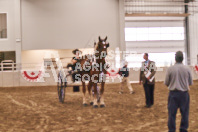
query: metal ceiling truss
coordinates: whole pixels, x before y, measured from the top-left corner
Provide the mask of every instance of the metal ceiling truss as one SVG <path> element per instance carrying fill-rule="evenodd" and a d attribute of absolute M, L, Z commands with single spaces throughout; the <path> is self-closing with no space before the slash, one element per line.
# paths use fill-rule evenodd
<path fill-rule="evenodd" d="M 194 14 L 198 13 L 198 1 L 190 0 L 125 0 L 125 14 L 129 16 L 132 15 L 138 16 L 138 13 L 141 17 L 144 14 L 150 16 L 155 16 L 158 14 L 162 14 L 159 16 L 168 16 L 172 15 L 174 16 L 178 15 L 179 16 L 183 16 L 181 15 L 182 13 L 184 17 L 190 14 Z M 188 6 L 188 14 L 186 13 L 185 12 L 185 6 Z M 194 2 L 191 2 L 192 1 Z"/>

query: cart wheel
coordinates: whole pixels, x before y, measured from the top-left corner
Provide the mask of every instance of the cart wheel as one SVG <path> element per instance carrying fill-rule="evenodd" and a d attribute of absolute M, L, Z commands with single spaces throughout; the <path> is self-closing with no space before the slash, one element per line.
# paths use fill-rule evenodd
<path fill-rule="evenodd" d="M 62 78 L 60 74 L 58 74 L 58 77 L 57 88 L 59 100 L 59 102 L 64 103 L 65 95 L 66 88 L 65 90 L 66 87 L 66 83 L 67 84 L 65 80 Z"/>

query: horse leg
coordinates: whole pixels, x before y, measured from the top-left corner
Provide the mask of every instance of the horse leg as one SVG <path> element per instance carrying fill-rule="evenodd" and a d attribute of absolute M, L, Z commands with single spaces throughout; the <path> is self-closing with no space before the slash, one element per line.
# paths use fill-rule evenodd
<path fill-rule="evenodd" d="M 104 88 L 105 82 L 102 81 L 101 83 L 100 94 L 100 106 L 101 108 L 105 107 L 104 98 Z"/>
<path fill-rule="evenodd" d="M 97 95 L 97 83 L 93 83 L 94 89 L 94 97 L 93 108 L 98 108 Z"/>
<path fill-rule="evenodd" d="M 92 87 L 92 83 L 90 81 L 88 85 L 88 89 L 89 95 L 90 105 L 93 105 L 93 96 Z"/>
<path fill-rule="evenodd" d="M 82 87 L 83 91 L 82 89 L 83 93 L 83 105 L 86 106 L 87 106 L 86 95 L 86 89 L 85 82 L 82 82 Z"/>

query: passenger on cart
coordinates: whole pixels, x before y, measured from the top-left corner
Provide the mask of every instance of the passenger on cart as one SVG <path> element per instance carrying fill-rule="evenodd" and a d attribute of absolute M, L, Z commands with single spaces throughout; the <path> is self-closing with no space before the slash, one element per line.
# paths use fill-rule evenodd
<path fill-rule="evenodd" d="M 77 69 L 77 66 L 79 62 L 80 64 L 79 59 L 80 61 L 80 56 L 82 55 L 82 51 L 78 50 L 80 49 L 76 49 L 71 52 L 75 55 L 72 59 L 71 62 L 71 63 L 67 65 L 67 68 L 71 67 L 72 71 L 70 71 L 70 74 L 72 74 L 72 81 L 75 82 L 76 80 L 75 79 L 75 75 L 78 73 L 79 69 Z"/>

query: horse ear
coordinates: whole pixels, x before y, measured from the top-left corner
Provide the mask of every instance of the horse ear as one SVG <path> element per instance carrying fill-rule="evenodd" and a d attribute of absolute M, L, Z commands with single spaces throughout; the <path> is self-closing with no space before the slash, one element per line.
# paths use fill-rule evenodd
<path fill-rule="evenodd" d="M 107 39 L 107 35 L 104 40 L 106 41 Z"/>
<path fill-rule="evenodd" d="M 101 41 L 100 35 L 99 37 L 99 41 Z"/>
<path fill-rule="evenodd" d="M 94 46 L 96 46 L 96 42 L 94 40 Z"/>

